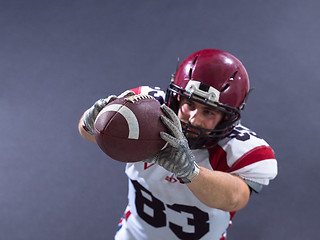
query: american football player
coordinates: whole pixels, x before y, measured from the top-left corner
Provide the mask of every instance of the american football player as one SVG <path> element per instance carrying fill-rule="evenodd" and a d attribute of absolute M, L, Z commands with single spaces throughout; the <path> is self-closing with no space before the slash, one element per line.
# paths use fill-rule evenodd
<path fill-rule="evenodd" d="M 167 142 L 167 146 L 154 156 L 141 162 L 126 164 L 126 173 L 129 179 L 128 204 L 120 221 L 118 230 L 115 235 L 115 240 L 144 239 L 204 239 L 217 240 L 226 239 L 227 231 L 236 212 L 246 206 L 252 192 L 259 193 L 277 174 L 277 162 L 272 149 L 268 143 L 251 130 L 241 124 L 240 118 L 250 90 L 249 78 L 245 68 L 238 58 L 227 52 L 216 49 L 203 49 L 192 54 L 183 61 L 174 74 L 166 91 L 148 86 L 144 86 L 126 91 L 119 96 L 112 95 L 104 99 L 99 100 L 85 112 L 79 122 L 79 132 L 85 139 L 94 142 L 93 127 L 95 119 L 101 109 L 110 102 L 120 97 L 143 93 L 154 96 L 162 105 L 161 107 L 165 114 L 161 119 L 168 129 L 169 133 L 161 132 L 161 137 Z"/>

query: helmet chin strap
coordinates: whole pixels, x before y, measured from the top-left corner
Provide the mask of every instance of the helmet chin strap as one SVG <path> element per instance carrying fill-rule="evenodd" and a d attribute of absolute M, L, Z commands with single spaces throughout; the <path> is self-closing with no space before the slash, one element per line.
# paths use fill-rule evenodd
<path fill-rule="evenodd" d="M 199 138 L 187 138 L 190 149 L 194 150 L 195 149 L 199 149 L 206 148 L 205 145 L 207 141 L 206 139 L 198 137 Z"/>
<path fill-rule="evenodd" d="M 193 130 L 188 130 L 188 128 L 193 128 L 192 125 L 187 124 L 181 121 L 183 132 L 186 137 L 187 138 L 190 149 L 207 149 L 212 147 L 215 146 L 218 140 L 217 138 L 216 140 L 208 138 L 207 135 L 203 134 L 203 130 L 199 129 L 201 128 L 196 128 L 202 132 L 199 133 L 191 131 Z"/>
<path fill-rule="evenodd" d="M 209 131 L 207 130 L 209 129 L 204 129 L 182 122 L 181 121 L 183 131 L 188 141 L 188 142 L 190 149 L 209 149 L 217 145 L 218 141 L 223 138 L 227 136 L 232 132 L 234 127 L 240 122 L 240 118 L 232 123 L 228 124 L 227 123 L 224 127 L 223 125 L 217 128 L 210 131 L 212 133 L 206 134 L 205 132 Z M 192 130 L 194 129 L 195 131 Z"/>

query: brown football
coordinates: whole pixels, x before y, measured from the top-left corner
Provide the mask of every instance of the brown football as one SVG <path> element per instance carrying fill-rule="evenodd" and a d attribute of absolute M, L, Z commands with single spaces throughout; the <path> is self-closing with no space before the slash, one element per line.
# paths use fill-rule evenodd
<path fill-rule="evenodd" d="M 141 94 L 123 98 L 116 99 L 104 107 L 97 117 L 95 123 L 95 138 L 98 145 L 103 152 L 113 159 L 123 162 L 137 162 L 148 158 L 154 155 L 164 147 L 165 141 L 160 138 L 160 132 L 162 131 L 167 132 L 167 129 L 160 119 L 160 116 L 164 114 L 160 108 L 160 104 L 157 100 L 150 96 Z"/>

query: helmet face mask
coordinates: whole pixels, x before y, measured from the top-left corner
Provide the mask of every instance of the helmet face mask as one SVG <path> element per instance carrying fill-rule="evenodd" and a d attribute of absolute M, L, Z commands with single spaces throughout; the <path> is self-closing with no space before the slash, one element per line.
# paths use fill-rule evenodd
<path fill-rule="evenodd" d="M 217 142 L 230 134 L 239 121 L 241 112 L 246 101 L 249 90 L 249 81 L 248 76 L 244 67 L 240 61 L 230 54 L 216 49 L 205 49 L 192 54 L 186 58 L 179 67 L 175 75 L 173 75 L 171 82 L 167 89 L 166 104 L 177 113 L 179 108 L 179 101 L 181 97 L 187 98 L 191 100 L 205 105 L 211 108 L 221 111 L 224 116 L 220 123 L 213 129 L 206 129 L 197 127 L 187 123 L 182 122 L 182 128 L 189 141 L 190 148 L 209 148 L 215 146 Z"/>
<path fill-rule="evenodd" d="M 207 129 L 195 126 L 181 121 L 182 128 L 184 133 L 187 137 L 191 149 L 210 148 L 214 146 L 217 142 L 219 140 L 229 135 L 240 118 L 240 112 L 238 109 L 220 104 L 222 103 L 215 102 L 196 94 L 188 92 L 173 83 L 171 83 L 167 89 L 166 102 L 177 114 L 179 108 L 179 104 L 181 97 L 187 98 L 191 100 L 205 105 L 222 112 L 224 116 L 223 115 L 223 120 L 219 123 L 215 129 Z"/>

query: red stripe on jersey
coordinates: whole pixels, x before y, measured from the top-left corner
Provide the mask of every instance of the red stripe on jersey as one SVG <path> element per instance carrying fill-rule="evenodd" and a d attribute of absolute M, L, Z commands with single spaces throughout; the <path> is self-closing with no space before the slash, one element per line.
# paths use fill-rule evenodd
<path fill-rule="evenodd" d="M 213 169 L 225 172 L 229 170 L 231 168 L 227 165 L 226 158 L 226 152 L 218 145 L 216 145 L 216 146 L 210 149 L 209 150 L 210 159 L 210 163 Z"/>
<path fill-rule="evenodd" d="M 268 146 L 260 146 L 253 149 L 245 154 L 234 163 L 231 167 L 227 164 L 226 153 L 218 144 L 214 148 L 210 149 L 209 148 L 210 159 L 210 163 L 213 169 L 216 170 L 226 172 L 231 172 L 240 169 L 253 163 L 268 159 L 275 159 L 275 157 L 272 149 Z"/>
<path fill-rule="evenodd" d="M 131 214 L 130 210 L 126 212 L 124 216 L 125 220 L 127 220 Z"/>
<path fill-rule="evenodd" d="M 268 146 L 260 146 L 253 149 L 245 154 L 235 162 L 229 172 L 237 170 L 254 163 L 264 160 L 271 159 L 275 159 L 275 157 L 272 149 Z"/>
<path fill-rule="evenodd" d="M 138 88 L 130 89 L 130 91 L 132 91 L 137 95 L 141 93 L 141 88 L 143 87 L 136 87 Z"/>

